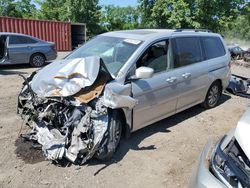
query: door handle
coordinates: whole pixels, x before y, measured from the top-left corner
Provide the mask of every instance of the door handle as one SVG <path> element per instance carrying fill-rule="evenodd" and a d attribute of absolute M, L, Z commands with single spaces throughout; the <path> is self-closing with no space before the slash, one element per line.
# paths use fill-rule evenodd
<path fill-rule="evenodd" d="M 191 73 L 184 73 L 183 75 L 182 73 L 182 77 L 185 79 L 186 79 L 191 77 Z"/>
<path fill-rule="evenodd" d="M 178 79 L 175 77 L 169 77 L 169 79 L 168 77 L 166 81 L 169 83 L 173 83 Z"/>

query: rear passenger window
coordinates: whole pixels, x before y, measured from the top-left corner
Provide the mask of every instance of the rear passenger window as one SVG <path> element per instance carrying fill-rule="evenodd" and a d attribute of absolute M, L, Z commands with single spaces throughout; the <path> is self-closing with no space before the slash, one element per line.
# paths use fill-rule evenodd
<path fill-rule="evenodd" d="M 10 44 L 29 44 L 36 43 L 37 41 L 31 38 L 23 36 L 10 36 L 9 43 Z"/>
<path fill-rule="evenodd" d="M 174 53 L 174 59 L 175 59 L 174 63 L 174 67 L 176 68 L 192 64 L 198 62 L 202 61 L 202 55 L 200 41 L 198 37 L 180 37 L 174 39 L 173 49 Z"/>
<path fill-rule="evenodd" d="M 23 40 L 18 36 L 10 36 L 9 39 L 9 44 L 23 44 Z"/>
<path fill-rule="evenodd" d="M 223 45 L 219 37 L 202 37 L 202 41 L 205 53 L 206 59 L 212 59 L 217 57 L 224 56 L 226 53 Z"/>

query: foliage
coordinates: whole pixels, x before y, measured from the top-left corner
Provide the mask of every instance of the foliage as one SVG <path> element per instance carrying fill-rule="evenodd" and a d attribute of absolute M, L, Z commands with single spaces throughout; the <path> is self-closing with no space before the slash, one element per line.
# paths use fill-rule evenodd
<path fill-rule="evenodd" d="M 246 0 L 139 0 L 139 7 L 142 12 L 142 24 L 146 27 L 172 28 L 203 28 L 210 29 L 214 31 L 222 31 L 234 20 L 235 20 L 242 10 L 242 6 L 244 6 Z"/>
<path fill-rule="evenodd" d="M 157 1 L 155 0 L 138 0 L 139 5 L 138 8 L 141 15 L 141 27 L 144 28 L 152 28 L 153 26 L 153 19 L 151 15 L 152 15 L 152 11 L 155 3 Z"/>
<path fill-rule="evenodd" d="M 230 25 L 237 17 L 240 13 L 241 9 L 245 2 L 245 0 L 196 0 L 195 3 L 196 8 L 193 10 L 193 14 L 195 17 L 195 21 L 198 22 L 201 28 L 205 28 L 210 29 L 217 32 L 221 32 L 227 28 L 229 23 Z"/>
<path fill-rule="evenodd" d="M 229 25 L 228 26 L 227 30 L 226 30 L 223 32 L 226 37 L 230 39 L 241 39 L 249 42 L 250 40 L 250 2 L 249 2 L 247 3 L 246 3 L 242 10 L 242 11 L 241 15 L 236 18 L 234 22 L 233 22 Z"/>
<path fill-rule="evenodd" d="M 233 37 L 250 39 L 250 0 L 138 0 L 138 7 L 119 7 L 111 5 L 101 7 L 99 4 L 99 0 L 42 0 L 0 0 L 0 16 L 5 16 L 25 18 L 33 18 L 53 20 L 86 23 L 88 30 L 88 35 L 91 36 L 95 35 L 103 31 L 108 31 L 139 28 L 203 28 L 210 29 L 213 31 L 222 33 L 226 36 L 231 38 Z"/>
<path fill-rule="evenodd" d="M 18 17 L 21 18 L 31 18 L 35 17 L 36 9 L 35 5 L 32 2 L 31 4 L 31 0 L 1 0 L 0 3 L 0 16 Z"/>
<path fill-rule="evenodd" d="M 188 3 L 187 3 L 183 0 L 157 0 L 154 5 L 152 12 L 153 25 L 156 27 L 163 28 L 188 28 L 192 27 L 192 29 L 195 25 L 191 18 L 191 11 L 190 11 Z"/>
<path fill-rule="evenodd" d="M 129 6 L 127 7 L 116 7 L 112 5 L 107 5 L 109 6 L 105 6 L 102 11 L 102 25 L 104 30 L 109 31 L 118 30 L 133 29 L 138 27 L 139 25 L 139 14 L 137 8 Z"/>
<path fill-rule="evenodd" d="M 38 0 L 36 1 L 40 6 L 40 10 L 38 10 L 38 18 L 41 19 L 51 20 L 62 21 L 68 21 L 66 20 L 65 19 L 66 10 L 65 4 L 65 0 L 56 0 L 58 1 L 50 0 Z"/>
<path fill-rule="evenodd" d="M 82 1 L 76 0 L 66 0 L 66 4 L 65 5 L 68 9 L 68 14 L 66 14 L 66 18 L 69 18 L 71 22 L 73 22 L 86 23 L 87 25 L 88 30 L 87 31 L 89 35 L 94 35 L 99 33 L 100 32 L 100 28 L 99 24 L 101 16 L 101 7 L 98 5 L 99 1 L 100 0 L 80 0 Z"/>
<path fill-rule="evenodd" d="M 93 35 L 98 33 L 100 29 L 99 25 L 98 24 L 100 21 L 101 14 L 100 9 L 102 8 L 98 5 L 99 1 L 100 0 L 80 0 L 82 1 L 76 0 L 56 0 L 58 1 L 50 0 L 39 0 L 41 1 L 36 1 L 40 4 L 41 8 L 39 11 L 39 18 L 51 20 L 66 21 L 77 22 L 82 23 L 86 23 L 88 27 L 88 35 Z"/>

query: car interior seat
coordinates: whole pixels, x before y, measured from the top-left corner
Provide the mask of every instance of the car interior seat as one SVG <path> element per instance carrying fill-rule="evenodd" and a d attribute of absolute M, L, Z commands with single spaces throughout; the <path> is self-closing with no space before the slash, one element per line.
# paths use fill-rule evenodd
<path fill-rule="evenodd" d="M 152 52 L 151 58 L 146 61 L 145 66 L 152 68 L 153 68 L 155 72 L 159 72 L 163 70 L 166 70 L 167 64 L 167 54 L 164 48 L 165 47 L 159 46 L 153 46 L 151 49 L 151 54 Z"/>

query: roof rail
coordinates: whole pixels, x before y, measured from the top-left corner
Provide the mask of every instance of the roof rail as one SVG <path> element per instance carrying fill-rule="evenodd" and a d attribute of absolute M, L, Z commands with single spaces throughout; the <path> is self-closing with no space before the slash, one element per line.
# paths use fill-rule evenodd
<path fill-rule="evenodd" d="M 207 29 L 176 29 L 175 32 L 189 31 L 200 32 L 213 32 L 211 30 Z"/>

